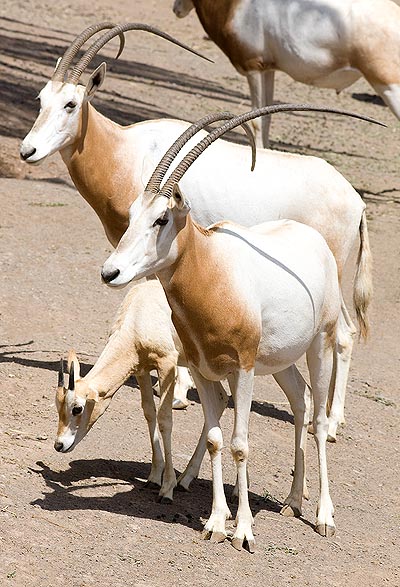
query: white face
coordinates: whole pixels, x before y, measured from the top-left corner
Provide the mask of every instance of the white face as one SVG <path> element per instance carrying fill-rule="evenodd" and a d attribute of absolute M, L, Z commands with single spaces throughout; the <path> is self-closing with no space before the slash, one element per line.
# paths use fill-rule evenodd
<path fill-rule="evenodd" d="M 79 130 L 82 103 L 84 98 L 85 88 L 76 84 L 49 81 L 41 91 L 38 97 L 40 101 L 40 112 L 32 128 L 23 141 L 20 148 L 20 157 L 30 164 L 38 164 L 50 155 L 74 142 L 77 137 Z"/>
<path fill-rule="evenodd" d="M 56 398 L 56 405 L 59 417 L 58 431 L 55 444 L 55 448 L 60 452 L 70 452 L 86 434 L 89 428 L 89 414 L 86 408 L 86 397 L 80 396 L 73 390 L 62 388 L 58 388 Z"/>
<path fill-rule="evenodd" d="M 176 223 L 179 216 L 186 215 L 189 209 L 187 205 L 181 210 L 177 210 L 173 199 L 169 200 L 163 196 L 152 196 L 145 192 L 132 205 L 130 209 L 130 221 L 129 226 L 116 249 L 103 265 L 102 274 L 103 279 L 109 286 L 118 287 L 124 286 L 132 280 L 139 279 L 151 275 L 173 263 L 177 255 L 177 245 L 176 241 L 177 229 Z"/>
<path fill-rule="evenodd" d="M 173 7 L 173 11 L 178 18 L 183 18 L 189 14 L 190 12 L 194 7 L 194 6 L 191 0 L 175 0 Z"/>

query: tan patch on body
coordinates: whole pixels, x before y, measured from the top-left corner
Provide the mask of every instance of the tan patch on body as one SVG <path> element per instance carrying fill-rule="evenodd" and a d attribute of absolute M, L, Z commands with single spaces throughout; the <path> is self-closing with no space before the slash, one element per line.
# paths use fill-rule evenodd
<path fill-rule="evenodd" d="M 233 28 L 233 20 L 235 11 L 240 4 L 242 0 L 194 0 L 193 3 L 200 21 L 204 29 L 210 37 L 228 57 L 236 69 L 243 72 L 253 70 L 263 70 L 272 66 L 272 64 L 266 64 L 258 52 L 239 40 Z"/>
<path fill-rule="evenodd" d="M 178 235 L 179 250 L 184 252 L 171 270 L 169 281 L 161 277 L 172 312 L 173 321 L 184 348 L 187 359 L 197 367 L 205 362 L 209 371 L 218 379 L 239 368 L 249 370 L 254 366 L 256 354 L 261 334 L 261 325 L 250 314 L 245 302 L 236 294 L 234 281 L 213 249 L 213 235 L 209 230 L 207 235 L 187 218 L 187 223 Z"/>

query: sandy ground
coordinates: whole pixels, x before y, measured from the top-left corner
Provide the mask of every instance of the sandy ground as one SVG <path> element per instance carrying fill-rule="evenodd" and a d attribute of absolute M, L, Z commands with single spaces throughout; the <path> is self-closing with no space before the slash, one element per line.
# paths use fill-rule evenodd
<path fill-rule="evenodd" d="M 356 344 L 351 371 L 346 409 L 347 423 L 328 452 L 331 491 L 336 510 L 337 535 L 326 541 L 312 530 L 318 487 L 315 446 L 309 438 L 309 481 L 311 497 L 300 520 L 279 517 L 279 505 L 288 493 L 293 455 L 293 419 L 285 398 L 269 378 L 257 379 L 251 419 L 250 500 L 255 519 L 256 554 L 238 553 L 228 544 L 204 543 L 199 532 L 211 506 L 210 468 L 207 459 L 189 494 L 177 493 L 173 506 L 158 505 L 155 492 L 143 487 L 149 470 L 150 448 L 134 380 L 120 390 L 109 410 L 72 454 L 60 455 L 53 448 L 57 418 L 54 402 L 58 359 L 74 346 L 87 369 L 94 363 L 104 344 L 115 311 L 124 293 L 111 291 L 100 284 L 99 269 L 110 250 L 98 219 L 72 186 L 58 154 L 39 167 L 29 168 L 18 159 L 18 144 L 34 121 L 37 105 L 33 100 L 49 76 L 55 61 L 72 37 L 87 25 L 105 19 L 147 22 L 160 27 L 209 55 L 217 63 L 210 65 L 164 42 L 138 33 L 128 36 L 126 51 L 117 63 L 110 59 L 108 80 L 94 101 L 99 110 L 122 124 L 164 115 L 192 120 L 219 108 L 242 112 L 249 107 L 246 83 L 204 34 L 193 14 L 179 22 L 171 12 L 171 2 L 121 0 L 112 7 L 104 0 L 89 3 L 73 0 L 57 11 L 54 2 L 3 0 L 0 10 L 0 176 L 0 397 L 0 585 L 58 587 L 67 583 L 79 587 L 105 586 L 224 585 L 231 582 L 272 586 L 356 586 L 399 585 L 399 333 L 400 329 L 399 246 L 400 216 L 399 125 L 362 81 L 337 98 L 334 93 L 301 86 L 280 74 L 275 95 L 278 101 L 307 101 L 344 107 L 381 119 L 390 126 L 386 129 L 322 115 L 295 114 L 275 117 L 272 127 L 273 147 L 319 155 L 329 160 L 359 189 L 367 201 L 370 237 L 374 258 L 375 299 L 372 310 L 372 336 L 367 345 Z M 203 419 L 195 390 L 187 412 L 174 413 L 175 467 L 180 472 L 189 458 Z M 235 478 L 228 447 L 223 451 L 228 494 Z M 231 408 L 222 418 L 227 446 L 232 423 Z M 113 56 L 116 45 L 112 44 L 103 54 Z"/>

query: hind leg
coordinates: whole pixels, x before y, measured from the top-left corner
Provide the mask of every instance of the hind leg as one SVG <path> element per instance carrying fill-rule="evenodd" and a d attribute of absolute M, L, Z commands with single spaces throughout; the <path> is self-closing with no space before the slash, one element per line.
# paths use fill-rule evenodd
<path fill-rule="evenodd" d="M 162 483 L 162 477 L 164 469 L 164 460 L 160 444 L 157 427 L 156 405 L 155 405 L 150 373 L 146 373 L 145 375 L 136 375 L 136 378 L 139 384 L 142 408 L 148 427 L 152 451 L 152 462 L 150 474 L 147 481 L 148 486 L 155 485 L 160 487 Z"/>
<path fill-rule="evenodd" d="M 300 516 L 302 512 L 302 499 L 304 495 L 308 500 L 308 490 L 306 484 L 306 468 L 305 464 L 306 458 L 307 425 L 309 420 L 310 402 L 309 388 L 295 365 L 292 366 L 278 373 L 274 374 L 275 379 L 287 397 L 294 415 L 295 427 L 295 463 L 294 472 L 291 490 L 281 510 L 281 514 L 287 516 Z"/>
<path fill-rule="evenodd" d="M 188 390 L 192 388 L 194 384 L 187 368 L 178 366 L 177 369 L 177 376 L 175 381 L 173 403 L 172 405 L 173 409 L 184 409 L 189 406 L 189 402 L 187 399 L 187 394 Z"/>
<path fill-rule="evenodd" d="M 385 84 L 375 83 L 370 82 L 376 91 L 397 118 L 400 120 L 400 83 Z"/>
<path fill-rule="evenodd" d="M 333 376 L 333 349 L 326 333 L 322 332 L 315 337 L 307 352 L 307 360 L 314 403 L 314 413 L 313 417 L 314 435 L 318 453 L 319 471 L 319 498 L 317 510 L 316 531 L 323 536 L 332 536 L 335 532 L 335 526 L 333 518 L 334 510 L 329 491 L 326 451 L 326 444 L 328 432 L 328 419 L 326 413 L 328 392 Z"/>
<path fill-rule="evenodd" d="M 328 436 L 327 440 L 330 442 L 335 442 L 338 425 L 345 423 L 344 409 L 345 403 L 345 396 L 349 373 L 352 352 L 354 341 L 356 334 L 356 328 L 351 319 L 342 298 L 341 311 L 338 321 L 335 354 L 335 366 L 336 370 L 333 396 L 329 412 L 329 421 Z"/>

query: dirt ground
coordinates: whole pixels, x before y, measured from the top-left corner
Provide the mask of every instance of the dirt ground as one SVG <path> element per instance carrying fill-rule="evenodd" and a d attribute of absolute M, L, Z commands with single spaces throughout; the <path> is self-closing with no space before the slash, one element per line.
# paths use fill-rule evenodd
<path fill-rule="evenodd" d="M 313 531 L 318 484 L 315 446 L 309 437 L 309 481 L 311 497 L 300 520 L 280 517 L 279 506 L 288 493 L 293 455 L 293 419 L 285 398 L 269 378 L 257 379 L 251 418 L 250 497 L 255 520 L 256 553 L 236 552 L 228 542 L 217 544 L 202 541 L 200 531 L 211 506 L 210 467 L 206 459 L 190 493 L 177 493 L 172 506 L 157 504 L 155 492 L 143 486 L 150 467 L 150 446 L 134 380 L 120 390 L 109 410 L 72 454 L 57 454 L 53 448 L 57 418 L 54 400 L 58 359 L 74 346 L 86 369 L 93 365 L 104 344 L 115 311 L 124 294 L 107 289 L 100 284 L 99 269 L 110 250 L 97 217 L 73 188 L 59 155 L 32 169 L 18 159 L 18 145 L 34 120 L 38 104 L 33 100 L 52 72 L 55 61 L 75 34 L 91 23 L 102 20 L 151 22 L 214 58 L 214 66 L 144 33 L 128 33 L 126 51 L 117 63 L 111 59 L 107 81 L 93 102 L 99 110 L 122 124 L 163 116 L 193 120 L 220 107 L 238 113 L 249 109 L 246 83 L 204 34 L 194 14 L 179 22 L 171 11 L 172 1 L 124 0 L 117 2 L 72 0 L 64 7 L 49 1 L 2 0 L 0 11 L 0 269 L 0 585 L 56 587 L 68 584 L 80 587 L 108 586 L 223 585 L 233 582 L 248 585 L 334 587 L 399 585 L 399 360 L 400 302 L 399 271 L 400 195 L 399 150 L 400 126 L 363 81 L 336 97 L 334 93 L 297 85 L 284 75 L 277 75 L 276 100 L 303 101 L 345 107 L 386 121 L 387 129 L 325 115 L 306 114 L 278 115 L 272 122 L 273 147 L 318 155 L 332 162 L 364 196 L 368 206 L 369 229 L 374 259 L 375 298 L 371 313 L 373 333 L 367 345 L 357 343 L 351 370 L 346 409 L 347 423 L 328 452 L 331 491 L 336 510 L 337 533 L 333 539 L 323 539 Z M 174 454 L 176 470 L 182 471 L 190 456 L 202 424 L 201 408 L 194 390 L 187 411 L 174 413 Z M 225 433 L 224 470 L 228 494 L 235 477 L 229 451 L 232 410 L 228 409 L 222 420 Z M 113 56 L 117 44 L 112 44 L 102 54 Z"/>

